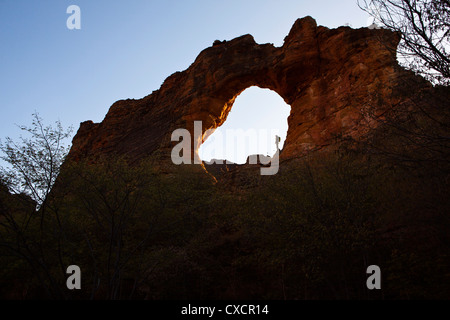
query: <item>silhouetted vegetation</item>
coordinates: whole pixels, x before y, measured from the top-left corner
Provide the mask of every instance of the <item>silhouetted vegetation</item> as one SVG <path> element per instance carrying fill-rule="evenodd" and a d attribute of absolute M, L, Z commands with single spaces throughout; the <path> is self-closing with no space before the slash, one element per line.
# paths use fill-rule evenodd
<path fill-rule="evenodd" d="M 37 211 L 35 200 L 25 193 L 12 193 L 5 178 L 0 186 L 0 297 L 14 299 L 312 299 L 446 299 L 450 290 L 450 230 L 447 144 L 436 144 L 428 154 L 412 139 L 405 140 L 404 131 L 386 121 L 384 130 L 372 134 L 363 141 L 342 140 L 338 149 L 314 152 L 303 158 L 283 162 L 276 176 L 259 176 L 259 168 L 251 166 L 224 174 L 218 184 L 198 166 L 174 166 L 154 155 L 139 163 L 129 164 L 125 158 L 112 157 L 83 162 L 66 161 L 56 182 Z M 66 268 L 73 264 L 80 266 L 82 273 L 82 289 L 71 291 L 66 288 Z M 366 289 L 367 267 L 373 264 L 380 266 L 382 273 L 382 291 Z M 432 131 L 429 126 L 434 120 L 420 117 L 418 123 L 436 138 L 444 131 Z M 402 128 L 418 128 L 407 117 Z M 381 146 L 397 152 L 379 152 Z"/>
<path fill-rule="evenodd" d="M 436 84 L 448 85 L 450 82 L 450 58 L 449 54 L 450 36 L 450 0 L 358 0 L 358 5 L 375 19 L 373 21 L 381 27 L 389 29 L 398 33 L 401 37 L 401 41 L 398 48 L 394 47 L 389 48 L 397 53 L 400 61 L 410 69 Z"/>
<path fill-rule="evenodd" d="M 2 286 L 3 296 L 13 298 L 74 298 L 117 299 L 140 298 L 156 299 L 215 298 L 311 299 L 422 298 L 447 298 L 449 287 L 449 210 L 447 177 L 430 176 L 424 171 L 413 172 L 345 152 L 334 154 L 323 154 L 284 165 L 279 175 L 266 179 L 250 172 L 259 183 L 242 191 L 229 191 L 226 185 L 213 185 L 208 176 L 185 168 L 171 174 L 163 175 L 153 169 L 151 162 L 131 167 L 123 161 L 110 161 L 94 164 L 75 164 L 63 172 L 63 185 L 56 185 L 52 200 L 58 214 L 47 213 L 43 221 L 32 205 L 27 208 L 24 204 L 28 199 L 17 199 L 17 203 L 2 201 Z M 383 269 L 383 290 L 371 292 L 365 288 L 366 268 L 373 263 Z M 65 288 L 65 268 L 72 264 L 80 265 L 82 272 L 82 290 L 73 292 Z"/>

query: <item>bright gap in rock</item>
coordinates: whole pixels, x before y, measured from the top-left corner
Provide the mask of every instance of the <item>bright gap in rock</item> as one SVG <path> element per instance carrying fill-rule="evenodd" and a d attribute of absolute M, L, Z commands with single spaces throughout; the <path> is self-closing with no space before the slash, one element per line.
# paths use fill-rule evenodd
<path fill-rule="evenodd" d="M 288 128 L 288 124 L 287 119 L 290 113 L 291 107 L 274 91 L 257 87 L 250 87 L 242 92 L 236 99 L 234 104 L 224 124 L 215 130 L 213 134 L 199 147 L 199 155 L 202 160 L 208 162 L 215 159 L 220 160 L 227 160 L 238 164 L 242 164 L 246 162 L 248 156 L 256 154 L 261 154 L 267 156 L 273 156 L 276 151 L 276 136 L 280 136 L 279 149 L 282 149 L 286 136 Z"/>

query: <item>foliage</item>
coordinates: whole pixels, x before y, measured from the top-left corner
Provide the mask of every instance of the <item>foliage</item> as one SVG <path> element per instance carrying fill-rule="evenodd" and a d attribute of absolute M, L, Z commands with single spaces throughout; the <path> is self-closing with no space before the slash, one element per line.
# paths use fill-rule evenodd
<path fill-rule="evenodd" d="M 363 0 L 358 2 L 359 6 L 373 17 L 376 23 L 384 27 L 400 33 L 402 37 L 397 51 L 400 62 L 404 64 L 414 71 L 424 76 L 433 83 L 449 84 L 450 80 L 450 58 L 449 54 L 450 46 L 450 1 L 446 0 Z"/>
<path fill-rule="evenodd" d="M 4 155 L 0 157 L 11 166 L 6 168 L 2 168 L 2 176 L 10 190 L 16 194 L 24 193 L 29 195 L 38 205 L 42 205 L 55 182 L 62 164 L 68 151 L 68 147 L 64 145 L 64 140 L 70 137 L 72 130 L 71 128 L 64 130 L 60 121 L 56 121 L 55 126 L 45 126 L 41 117 L 39 117 L 38 113 L 34 113 L 31 127 L 23 126 L 18 126 L 21 130 L 29 134 L 31 138 L 20 137 L 20 141 L 16 142 L 8 136 L 5 143 L 0 142 L 0 150 Z"/>
<path fill-rule="evenodd" d="M 156 156 L 151 156 L 139 163 L 115 156 L 80 162 L 65 162 L 45 206 L 37 212 L 31 199 L 22 195 L 12 195 L 4 187 L 0 189 L 0 261 L 4 267 L 0 271 L 1 297 L 26 299 L 31 298 L 82 299 L 382 299 L 447 298 L 450 287 L 449 269 L 450 227 L 448 192 L 448 172 L 442 162 L 430 159 L 419 166 L 405 166 L 399 161 L 386 161 L 386 157 L 351 141 L 335 151 L 318 151 L 303 158 L 282 162 L 277 176 L 260 176 L 258 167 L 248 167 L 235 174 L 231 172 L 216 183 L 198 166 L 171 166 Z M 65 286 L 67 265 L 79 265 L 82 271 L 82 291 L 69 291 Z M 373 264 L 380 265 L 383 274 L 382 291 L 366 289 L 366 268 Z"/>

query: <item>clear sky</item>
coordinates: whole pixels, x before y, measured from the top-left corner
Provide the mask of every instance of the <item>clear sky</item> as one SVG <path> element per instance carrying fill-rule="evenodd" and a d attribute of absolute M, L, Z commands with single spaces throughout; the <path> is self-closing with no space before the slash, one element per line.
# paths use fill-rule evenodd
<path fill-rule="evenodd" d="M 14 138 L 21 132 L 14 124 L 31 124 L 31 113 L 36 110 L 48 124 L 60 119 L 65 127 L 73 124 L 76 133 L 80 122 L 87 120 L 102 121 L 112 103 L 120 99 L 144 97 L 160 87 L 165 78 L 177 71 L 185 70 L 203 49 L 212 45 L 215 39 L 229 40 L 244 34 L 252 33 L 257 43 L 273 43 L 279 47 L 296 19 L 309 15 L 316 19 L 318 24 L 333 28 L 349 23 L 353 28 L 366 27 L 368 15 L 357 7 L 356 0 L 188 0 L 113 0 L 47 0 L 43 1 L 27 0 L 0 0 L 0 137 L 10 136 Z M 70 30 L 66 27 L 67 7 L 74 4 L 81 8 L 81 30 Z M 257 91 L 247 90 L 241 96 L 251 94 L 245 99 L 238 98 L 236 106 L 240 99 L 253 106 L 262 104 L 266 98 Z M 268 108 L 264 117 L 269 119 L 276 114 L 270 114 L 275 108 Z M 234 107 L 229 118 L 236 112 Z M 251 105 L 244 110 L 252 110 Z"/>
<path fill-rule="evenodd" d="M 202 160 L 209 161 L 212 159 L 224 159 L 241 164 L 246 162 L 248 155 L 257 154 L 272 156 L 276 152 L 275 136 L 278 135 L 282 141 L 279 146 L 281 150 L 287 133 L 288 125 L 287 120 L 291 109 L 277 93 L 268 89 L 262 89 L 254 86 L 245 90 L 237 97 L 232 109 L 229 114 L 225 123 L 214 132 L 199 149 L 199 154 Z"/>

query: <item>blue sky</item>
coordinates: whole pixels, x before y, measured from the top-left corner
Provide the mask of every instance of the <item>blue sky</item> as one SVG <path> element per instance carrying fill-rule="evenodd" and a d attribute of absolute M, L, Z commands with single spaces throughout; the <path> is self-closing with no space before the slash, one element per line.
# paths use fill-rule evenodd
<path fill-rule="evenodd" d="M 355 28 L 366 26 L 368 15 L 357 7 L 356 0 L 291 1 L 281 0 L 238 0 L 217 1 L 213 0 L 166 0 L 162 1 L 150 0 L 113 1 L 95 0 L 47 0 L 43 1 L 27 0 L 0 0 L 0 137 L 17 137 L 20 131 L 14 124 L 31 124 L 31 114 L 36 110 L 48 124 L 60 119 L 65 127 L 73 125 L 75 134 L 80 122 L 87 120 L 102 121 L 112 103 L 120 99 L 144 97 L 160 87 L 165 78 L 177 71 L 185 70 L 203 49 L 212 45 L 214 40 L 229 40 L 250 32 L 258 43 L 273 43 L 279 47 L 296 19 L 309 15 L 315 18 L 320 25 L 335 27 L 349 23 Z M 237 111 L 241 99 L 248 105 L 243 112 L 244 116 L 254 110 L 251 105 L 261 105 L 268 98 L 259 94 L 262 90 L 249 90 L 244 92 L 237 100 L 229 118 Z M 70 30 L 66 27 L 67 7 L 74 4 L 81 8 L 81 30 Z M 277 106 L 270 106 L 262 112 L 265 119 L 276 117 Z"/>

